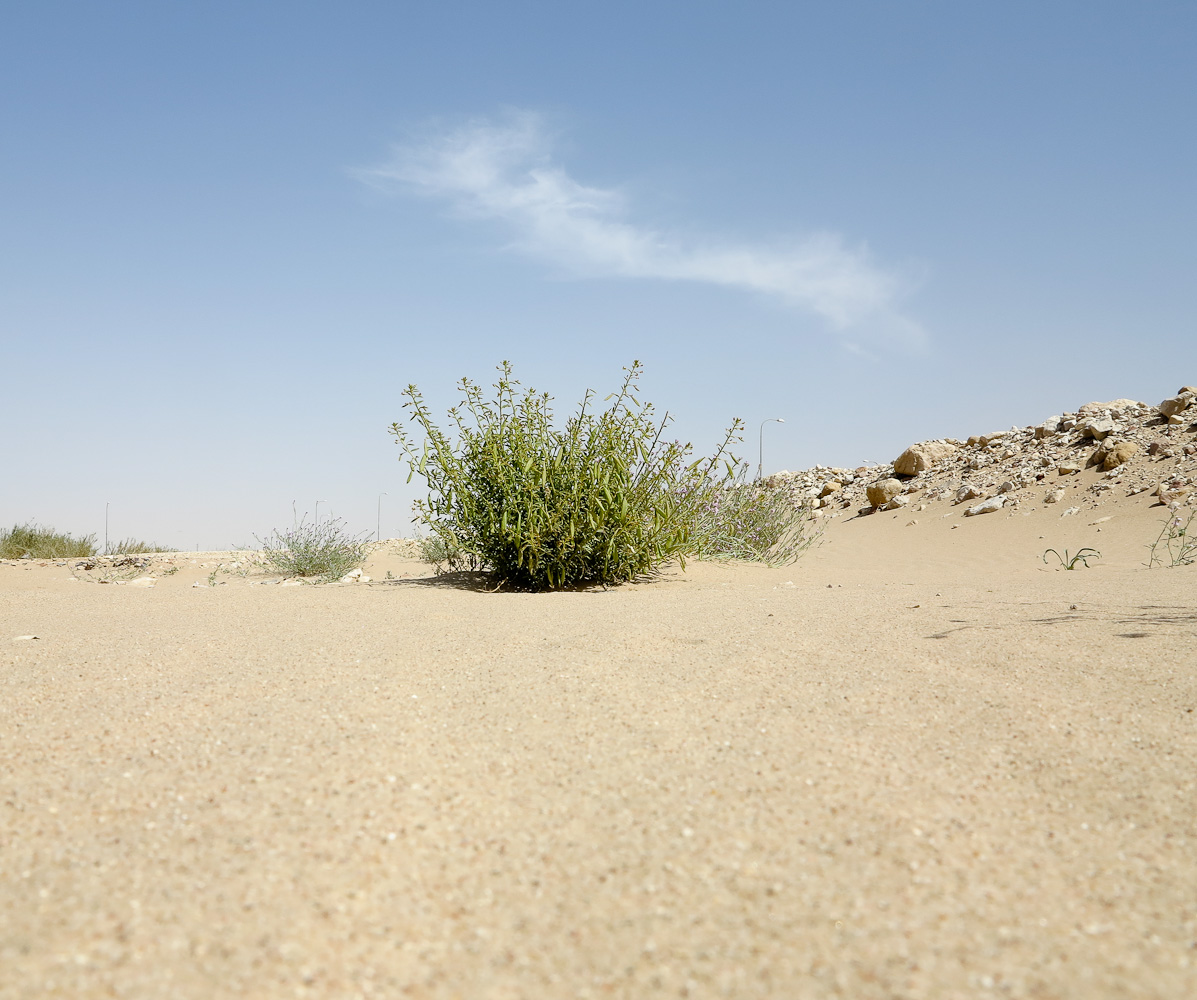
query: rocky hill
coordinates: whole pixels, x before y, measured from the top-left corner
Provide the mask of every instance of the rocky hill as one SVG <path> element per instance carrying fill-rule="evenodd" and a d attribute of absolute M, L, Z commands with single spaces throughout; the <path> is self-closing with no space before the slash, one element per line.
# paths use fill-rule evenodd
<path fill-rule="evenodd" d="M 949 438 L 920 442 L 909 447 L 889 465 L 847 469 L 819 466 L 800 472 L 782 472 L 766 479 L 766 485 L 789 490 L 814 504 L 816 516 L 827 517 L 899 509 L 941 499 L 966 505 L 965 514 L 983 514 L 1003 509 L 1014 510 L 1026 502 L 1053 504 L 1065 495 L 1059 485 L 1069 477 L 1087 473 L 1083 504 L 1094 507 L 1114 496 L 1131 496 L 1150 491 L 1163 505 L 1174 508 L 1197 502 L 1197 387 L 1185 386 L 1173 397 L 1154 405 L 1127 399 L 1087 403 L 1074 412 L 1052 416 L 1037 425 L 974 435 L 964 440 Z"/>

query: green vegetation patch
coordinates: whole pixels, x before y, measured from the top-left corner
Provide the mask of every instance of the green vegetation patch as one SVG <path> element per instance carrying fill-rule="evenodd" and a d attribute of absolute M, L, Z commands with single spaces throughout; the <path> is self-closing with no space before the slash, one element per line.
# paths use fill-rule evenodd
<path fill-rule="evenodd" d="M 306 518 L 286 532 L 275 531 L 265 539 L 257 539 L 262 548 L 266 566 L 288 577 L 318 577 L 328 581 L 337 580 L 364 563 L 369 550 L 369 542 L 366 537 L 350 536 L 340 518 L 330 518 L 319 524 L 306 522 Z"/>
<path fill-rule="evenodd" d="M 0 530 L 0 558 L 9 559 L 35 558 L 46 559 L 94 556 L 97 552 L 95 534 L 77 537 L 57 532 L 48 527 L 40 527 L 32 523 L 14 526 L 11 530 Z"/>
<path fill-rule="evenodd" d="M 110 546 L 105 554 L 112 555 L 123 555 L 132 554 L 176 552 L 176 549 L 152 543 L 148 543 L 134 538 L 129 538 Z"/>
<path fill-rule="evenodd" d="M 657 571 L 663 563 L 692 556 L 725 556 L 785 562 L 810 543 L 803 532 L 809 510 L 743 481 L 745 467 L 729 452 L 743 425 L 736 419 L 712 455 L 693 461 L 691 444 L 663 439 L 670 415 L 657 420 L 653 407 L 638 398 L 639 361 L 628 368 L 620 390 L 605 398 L 606 409 L 593 409 L 594 392 L 589 391 L 562 430 L 554 427 L 550 395 L 521 389 L 508 362 L 502 363 L 493 400 L 467 378 L 459 382 L 462 401 L 448 412 L 455 433 L 452 437 L 437 426 L 418 388 L 410 384 L 405 392 L 409 423 L 423 433 L 420 445 L 401 422 L 390 427 L 412 470 L 428 481 L 429 497 L 417 503 L 418 520 L 432 532 L 423 545 L 425 557 L 454 569 L 484 570 L 512 588 L 541 591 L 584 585 L 627 582 Z"/>

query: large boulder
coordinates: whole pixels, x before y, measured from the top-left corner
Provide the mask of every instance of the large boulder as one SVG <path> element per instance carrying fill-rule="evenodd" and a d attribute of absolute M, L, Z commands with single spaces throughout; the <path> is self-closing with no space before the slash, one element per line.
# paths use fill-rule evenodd
<path fill-rule="evenodd" d="M 895 478 L 887 478 L 869 485 L 866 490 L 868 502 L 875 507 L 881 507 L 888 503 L 895 497 L 902 492 L 903 486 L 902 482 Z"/>
<path fill-rule="evenodd" d="M 1139 451 L 1139 446 L 1136 442 L 1128 441 L 1119 441 L 1106 451 L 1103 461 L 1103 470 L 1110 471 L 1124 464 Z"/>
<path fill-rule="evenodd" d="M 1102 416 L 1088 419 L 1078 422 L 1077 428 L 1083 436 L 1090 437 L 1098 441 L 1102 441 L 1116 429 L 1113 420 L 1108 417 Z"/>
<path fill-rule="evenodd" d="M 1168 418 L 1182 413 L 1192 405 L 1197 394 L 1191 391 L 1183 390 L 1176 396 L 1166 399 L 1159 404 L 1158 410 L 1163 417 Z"/>
<path fill-rule="evenodd" d="M 904 451 L 893 464 L 895 474 L 901 476 L 913 476 L 929 470 L 938 463 L 954 455 L 958 449 L 955 445 L 942 440 L 916 443 Z"/>
<path fill-rule="evenodd" d="M 1135 400 L 1123 398 L 1105 402 L 1092 402 L 1082 405 L 1077 412 L 1078 417 L 1093 416 L 1136 409 L 1141 405 Z"/>
<path fill-rule="evenodd" d="M 1052 416 L 1039 425 L 1034 428 L 1034 439 L 1039 440 L 1049 438 L 1059 431 L 1062 420 L 1062 416 Z"/>

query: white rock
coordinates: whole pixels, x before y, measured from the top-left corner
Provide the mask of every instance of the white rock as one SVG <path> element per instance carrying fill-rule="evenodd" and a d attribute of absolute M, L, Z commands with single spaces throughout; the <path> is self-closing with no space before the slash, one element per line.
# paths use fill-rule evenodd
<path fill-rule="evenodd" d="M 129 586 L 143 588 L 153 588 L 156 582 L 156 578 L 152 576 L 145 576 L 133 580 L 129 582 Z"/>
<path fill-rule="evenodd" d="M 1044 439 L 1055 435 L 1058 431 L 1062 418 L 1059 416 L 1052 416 L 1039 425 L 1034 428 L 1034 437 L 1037 439 Z"/>
<path fill-rule="evenodd" d="M 1077 427 L 1083 435 L 1091 437 L 1099 441 L 1103 440 L 1116 429 L 1112 419 L 1104 416 L 1086 420 Z"/>
<path fill-rule="evenodd" d="M 1001 509 L 1006 504 L 1006 498 L 1003 494 L 986 500 L 981 503 L 969 508 L 965 512 L 965 516 L 972 516 L 994 512 Z"/>
<path fill-rule="evenodd" d="M 1080 407 L 1077 413 L 1078 418 L 1078 426 L 1083 425 L 1085 417 L 1111 417 L 1119 419 L 1128 412 L 1136 412 L 1141 404 L 1134 400 L 1122 398 L 1104 402 L 1092 402 Z"/>

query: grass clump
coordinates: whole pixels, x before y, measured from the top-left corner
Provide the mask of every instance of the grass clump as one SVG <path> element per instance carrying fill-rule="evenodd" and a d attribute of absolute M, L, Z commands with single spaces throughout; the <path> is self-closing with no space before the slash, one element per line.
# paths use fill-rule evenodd
<path fill-rule="evenodd" d="M 111 555 L 120 555 L 150 553 L 173 552 L 177 551 L 176 549 L 142 541 L 134 538 L 128 538 L 109 547 L 104 554 Z"/>
<path fill-rule="evenodd" d="M 745 480 L 746 467 L 742 467 L 734 481 L 707 490 L 696 508 L 694 557 L 704 559 L 728 559 L 761 562 L 771 566 L 783 565 L 794 561 L 819 538 L 819 533 L 808 530 L 812 508 L 810 497 L 794 495 L 787 489 Z"/>
<path fill-rule="evenodd" d="M 1179 514 L 1171 514 L 1163 524 L 1159 535 L 1149 546 L 1150 553 L 1148 567 L 1153 567 L 1157 564 L 1171 568 L 1197 562 L 1197 530 L 1193 530 L 1193 523 L 1197 516 L 1197 511 L 1189 513 L 1187 519 L 1183 519 Z"/>
<path fill-rule="evenodd" d="M 414 384 L 404 392 L 409 418 L 424 434 L 419 447 L 399 422 L 390 427 L 412 470 L 427 479 L 430 496 L 416 505 L 418 517 L 433 535 L 422 544 L 425 558 L 453 569 L 483 569 L 513 588 L 541 591 L 580 585 L 622 583 L 656 571 L 664 562 L 698 555 L 729 554 L 734 522 L 718 512 L 732 509 L 752 514 L 760 529 L 754 542 L 737 543 L 735 554 L 759 559 L 768 550 L 767 536 L 778 540 L 800 534 L 800 512 L 765 504 L 739 481 L 743 474 L 729 448 L 743 425 L 735 421 L 712 456 L 692 461 L 690 444 L 662 440 L 669 414 L 658 422 L 652 406 L 638 400 L 639 361 L 632 364 L 619 391 L 607 397 L 608 408 L 593 412 L 591 390 L 562 430 L 554 427 L 550 395 L 520 388 L 508 362 L 502 363 L 493 401 L 467 378 L 458 383 L 464 400 L 450 411 L 456 441 L 439 428 Z"/>
<path fill-rule="evenodd" d="M 266 565 L 287 577 L 318 577 L 328 581 L 338 580 L 346 574 L 364 563 L 369 549 L 369 542 L 365 536 L 350 536 L 340 518 L 330 518 L 320 524 L 308 523 L 305 518 L 287 532 L 275 531 L 265 539 L 257 539 L 262 548 Z"/>
<path fill-rule="evenodd" d="M 57 532 L 50 528 L 37 526 L 31 522 L 24 525 L 16 525 L 10 530 L 0 530 L 0 558 L 7 559 L 37 558 L 42 559 L 88 557 L 97 554 L 95 534 L 77 537 Z"/>

